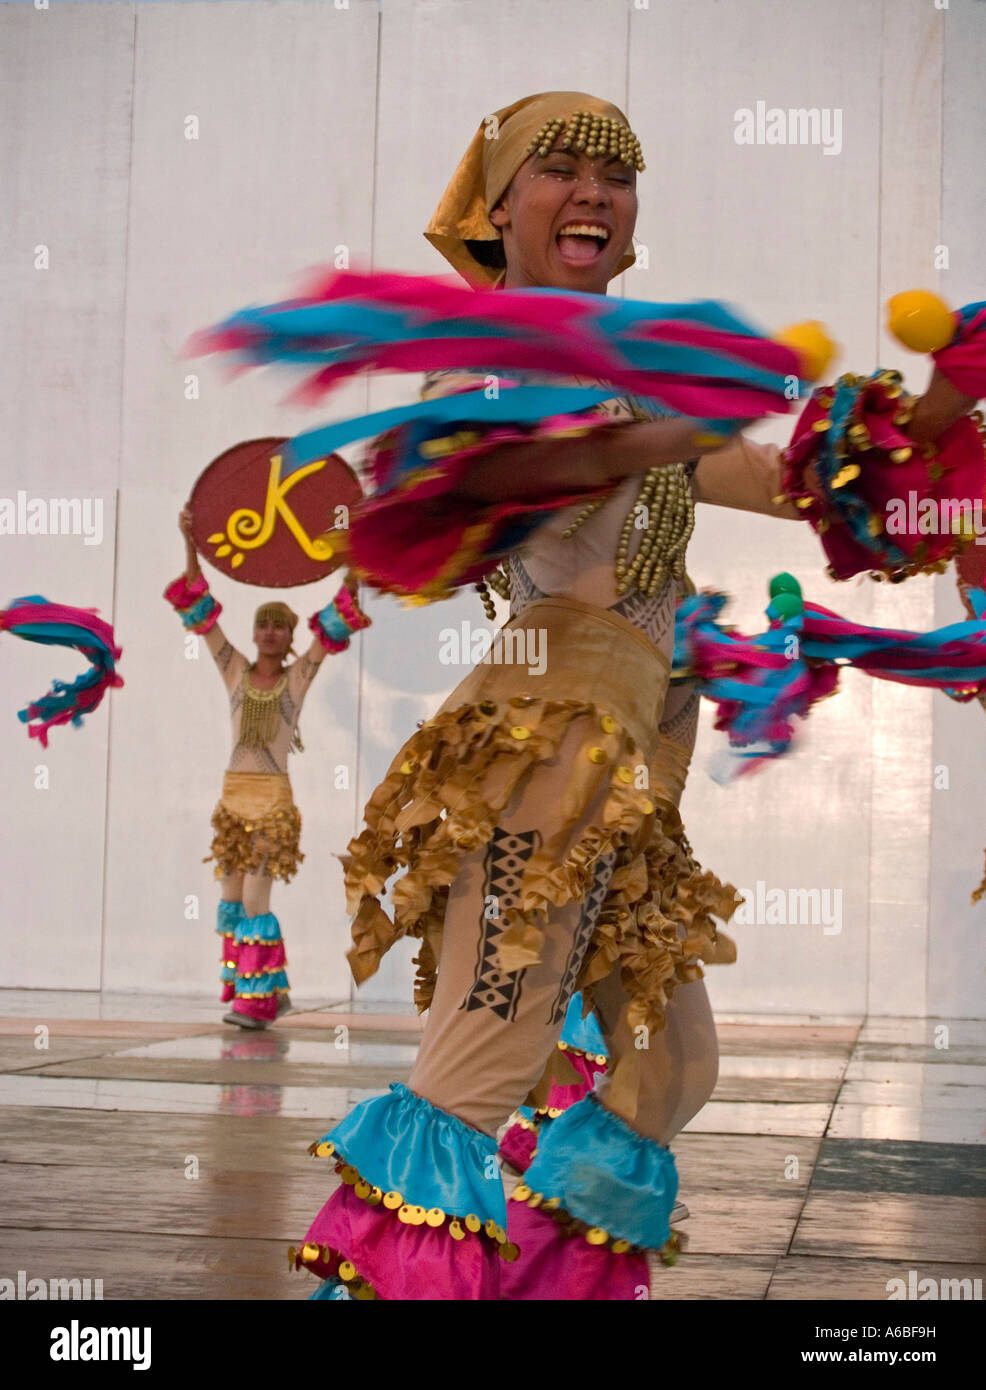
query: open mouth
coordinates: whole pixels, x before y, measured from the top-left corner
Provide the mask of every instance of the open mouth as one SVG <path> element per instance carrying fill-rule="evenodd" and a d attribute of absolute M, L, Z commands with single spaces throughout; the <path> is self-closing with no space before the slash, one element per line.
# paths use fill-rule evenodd
<path fill-rule="evenodd" d="M 567 265 L 592 266 L 600 259 L 610 236 L 609 230 L 601 224 L 589 223 L 566 223 L 555 238 L 561 258 Z"/>

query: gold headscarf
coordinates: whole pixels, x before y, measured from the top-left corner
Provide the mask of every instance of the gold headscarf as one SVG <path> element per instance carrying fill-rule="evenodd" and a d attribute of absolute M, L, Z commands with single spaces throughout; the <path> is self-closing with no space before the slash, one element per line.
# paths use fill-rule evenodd
<path fill-rule="evenodd" d="M 488 216 L 532 151 L 531 142 L 551 121 L 565 120 L 579 110 L 614 121 L 621 127 L 620 140 L 635 149 L 637 144 L 624 115 L 616 106 L 583 92 L 544 92 L 520 99 L 485 118 L 470 143 L 432 217 L 424 235 L 471 285 L 496 285 L 504 278 L 505 270 L 481 263 L 470 248 L 470 242 L 496 242 L 502 240 L 501 231 L 492 224 Z M 612 275 L 620 274 L 635 263 L 632 245 L 620 260 Z"/>

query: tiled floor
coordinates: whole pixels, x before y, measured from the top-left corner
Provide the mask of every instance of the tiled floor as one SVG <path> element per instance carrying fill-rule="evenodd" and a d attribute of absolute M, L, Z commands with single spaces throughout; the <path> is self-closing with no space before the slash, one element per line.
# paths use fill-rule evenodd
<path fill-rule="evenodd" d="M 244 1035 L 218 1022 L 219 1009 L 209 1000 L 0 991 L 0 1276 L 102 1278 L 105 1298 L 306 1298 L 313 1283 L 287 1270 L 286 1246 L 299 1238 L 337 1181 L 329 1164 L 308 1158 L 307 1146 L 359 1100 L 408 1075 L 422 1022 L 401 1005 L 377 1011 L 345 1001 L 309 1001 L 265 1035 Z M 683 1196 L 690 1209 L 688 1254 L 662 1281 L 666 1299 L 886 1299 L 892 1279 L 981 1280 L 986 1276 L 986 1023 L 898 1019 L 730 1018 L 720 1019 L 721 1073 L 716 1095 L 675 1144 Z"/>

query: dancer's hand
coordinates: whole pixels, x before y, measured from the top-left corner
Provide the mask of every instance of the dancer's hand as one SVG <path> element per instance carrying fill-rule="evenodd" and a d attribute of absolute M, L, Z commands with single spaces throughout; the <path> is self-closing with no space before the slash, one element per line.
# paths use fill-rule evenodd
<path fill-rule="evenodd" d="M 936 368 L 926 393 L 917 403 L 911 420 L 904 430 L 908 437 L 919 443 L 931 442 L 936 439 L 964 415 L 968 414 L 976 407 L 976 400 L 964 395 Z"/>
<path fill-rule="evenodd" d="M 191 508 L 189 504 L 185 504 L 179 515 L 179 528 L 185 540 L 186 548 L 186 575 L 189 582 L 194 582 L 199 576 L 201 572 L 192 530 L 193 521 Z"/>

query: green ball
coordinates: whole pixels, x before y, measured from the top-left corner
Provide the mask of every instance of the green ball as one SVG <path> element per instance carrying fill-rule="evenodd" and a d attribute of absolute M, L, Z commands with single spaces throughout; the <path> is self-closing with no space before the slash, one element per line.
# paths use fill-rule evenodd
<path fill-rule="evenodd" d="M 800 597 L 802 593 L 801 586 L 795 577 L 787 572 L 781 572 L 772 578 L 769 585 L 769 594 L 772 599 L 782 593 L 794 594 Z"/>
<path fill-rule="evenodd" d="M 800 615 L 804 610 L 804 604 L 799 594 L 783 591 L 776 594 L 773 598 L 770 605 L 770 615 L 776 619 L 789 619 Z"/>

